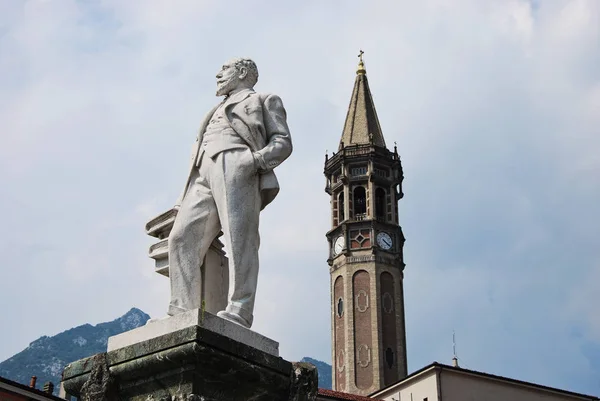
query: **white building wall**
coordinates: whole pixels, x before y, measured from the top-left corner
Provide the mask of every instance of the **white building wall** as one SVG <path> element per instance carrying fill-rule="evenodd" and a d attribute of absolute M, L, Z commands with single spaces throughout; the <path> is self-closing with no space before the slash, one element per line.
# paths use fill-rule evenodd
<path fill-rule="evenodd" d="M 508 381 L 502 381 L 492 378 L 477 376 L 460 372 L 453 372 L 442 368 L 440 376 L 441 392 L 443 401 L 468 401 L 472 400 L 483 401 L 563 401 L 590 400 L 586 398 L 564 394 Z"/>
<path fill-rule="evenodd" d="M 415 377 L 410 379 L 406 382 L 398 385 L 391 386 L 388 390 L 376 395 L 375 398 L 386 401 L 438 401 L 438 389 L 436 375 L 436 371 L 434 368 L 422 373 Z"/>

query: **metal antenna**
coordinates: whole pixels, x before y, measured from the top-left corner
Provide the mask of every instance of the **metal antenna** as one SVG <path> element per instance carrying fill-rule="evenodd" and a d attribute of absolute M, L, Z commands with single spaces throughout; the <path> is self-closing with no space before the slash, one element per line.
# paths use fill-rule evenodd
<path fill-rule="evenodd" d="M 453 329 L 453 356 L 456 357 L 456 343 L 455 336 L 455 332 Z"/>
<path fill-rule="evenodd" d="M 458 360 L 456 350 L 456 343 L 455 336 L 455 332 L 453 329 L 453 359 L 452 357 L 453 365 L 454 367 L 458 367 Z"/>

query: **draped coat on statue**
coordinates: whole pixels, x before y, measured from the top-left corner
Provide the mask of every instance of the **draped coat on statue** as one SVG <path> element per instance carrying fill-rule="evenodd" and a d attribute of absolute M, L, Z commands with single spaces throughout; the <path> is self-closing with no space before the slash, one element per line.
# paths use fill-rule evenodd
<path fill-rule="evenodd" d="M 284 161 L 292 153 L 292 145 L 290 133 L 286 120 L 286 113 L 281 99 L 277 95 L 257 93 L 253 90 L 245 90 L 232 95 L 230 99 L 226 100 L 227 104 L 224 111 L 227 120 L 233 129 L 248 145 L 258 165 L 259 185 L 261 196 L 261 210 L 275 198 L 279 191 L 279 185 L 273 169 Z M 191 164 L 184 190 L 176 203 L 179 207 L 189 187 L 192 174 L 199 153 L 205 130 L 218 105 L 207 113 L 202 122 L 192 152 Z"/>

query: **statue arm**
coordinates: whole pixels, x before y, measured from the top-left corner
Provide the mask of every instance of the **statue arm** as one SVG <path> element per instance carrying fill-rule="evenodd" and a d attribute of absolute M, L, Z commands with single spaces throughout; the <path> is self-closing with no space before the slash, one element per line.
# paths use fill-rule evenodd
<path fill-rule="evenodd" d="M 188 176 L 185 187 L 176 201 L 174 207 L 175 209 L 179 209 L 179 207 L 180 207 L 188 187 L 191 174 L 191 170 L 193 169 L 196 159 L 198 144 L 199 136 L 197 136 L 196 141 L 193 146 L 192 149 L 190 161 L 190 166 L 188 169 Z"/>
<path fill-rule="evenodd" d="M 286 119 L 286 112 L 280 97 L 276 95 L 269 95 L 264 99 L 263 106 L 263 120 L 266 136 L 266 144 L 264 148 L 254 152 L 255 159 L 259 166 L 259 170 L 262 172 L 270 171 L 287 159 L 292 152 L 292 143 L 290 134 Z"/>

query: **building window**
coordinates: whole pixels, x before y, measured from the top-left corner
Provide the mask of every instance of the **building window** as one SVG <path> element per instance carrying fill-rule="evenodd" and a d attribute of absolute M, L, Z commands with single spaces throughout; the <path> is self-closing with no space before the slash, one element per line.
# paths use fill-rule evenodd
<path fill-rule="evenodd" d="M 363 176 L 367 174 L 367 167 L 365 166 L 356 166 L 358 167 L 353 167 L 350 169 L 351 175 L 352 177 Z"/>
<path fill-rule="evenodd" d="M 361 186 L 354 187 L 353 195 L 354 217 L 358 219 L 362 215 L 363 218 L 366 213 L 366 192 L 365 188 Z"/>
<path fill-rule="evenodd" d="M 377 188 L 375 192 L 375 206 L 376 218 L 380 220 L 385 220 L 386 212 L 386 191 L 382 188 Z"/>
<path fill-rule="evenodd" d="M 333 180 L 334 184 L 341 181 L 341 178 L 343 174 L 343 170 L 341 169 L 337 171 L 334 174 Z"/>
<path fill-rule="evenodd" d="M 375 167 L 374 171 L 376 175 L 384 178 L 388 178 L 389 176 L 389 170 L 385 168 L 383 168 Z"/>
<path fill-rule="evenodd" d="M 341 297 L 338 299 L 337 306 L 337 315 L 340 319 L 343 315 L 343 300 Z"/>
<path fill-rule="evenodd" d="M 339 195 L 338 196 L 338 210 L 339 222 L 341 223 L 345 218 L 345 212 L 344 195 L 344 191 L 341 191 Z"/>
<path fill-rule="evenodd" d="M 389 347 L 388 347 L 385 352 L 385 358 L 387 366 L 391 369 L 394 363 L 394 354 L 393 350 Z"/>

